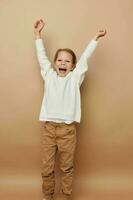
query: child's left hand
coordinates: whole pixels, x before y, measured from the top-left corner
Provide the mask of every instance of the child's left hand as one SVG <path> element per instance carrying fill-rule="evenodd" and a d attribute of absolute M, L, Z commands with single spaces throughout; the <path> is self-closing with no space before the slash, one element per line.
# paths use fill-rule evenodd
<path fill-rule="evenodd" d="M 95 38 L 97 40 L 101 37 L 105 36 L 107 32 L 106 30 L 99 30 L 99 31 Z"/>

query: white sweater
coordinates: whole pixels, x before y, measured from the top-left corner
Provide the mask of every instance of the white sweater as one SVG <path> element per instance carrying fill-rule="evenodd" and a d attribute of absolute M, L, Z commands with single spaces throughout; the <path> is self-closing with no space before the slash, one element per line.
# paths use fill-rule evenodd
<path fill-rule="evenodd" d="M 81 117 L 81 104 L 80 87 L 84 79 L 85 73 L 88 69 L 88 60 L 94 51 L 96 47 L 98 42 L 96 40 L 92 39 L 83 53 L 76 66 L 73 71 L 69 72 L 65 77 L 60 77 L 56 72 L 52 66 L 51 68 L 51 64 L 47 57 L 42 39 L 36 39 L 35 42 L 37 54 L 38 61 L 40 65 L 41 70 L 41 74 L 44 80 L 44 94 L 42 102 L 40 114 L 39 119 L 41 121 L 45 121 L 64 122 L 68 124 L 74 121 L 80 123 Z"/>

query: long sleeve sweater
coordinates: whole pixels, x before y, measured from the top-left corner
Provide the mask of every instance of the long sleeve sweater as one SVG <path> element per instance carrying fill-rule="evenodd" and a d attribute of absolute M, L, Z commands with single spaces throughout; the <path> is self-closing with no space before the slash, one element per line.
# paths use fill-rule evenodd
<path fill-rule="evenodd" d="M 42 39 L 36 39 L 35 42 L 36 49 L 38 61 L 40 66 L 41 72 L 44 82 L 44 94 L 42 102 L 40 114 L 39 119 L 41 121 L 45 121 L 64 122 L 68 124 L 75 121 L 76 122 L 80 123 L 81 119 L 81 102 L 80 87 L 84 79 L 86 71 L 88 70 L 88 61 L 94 51 L 96 47 L 98 42 L 96 40 L 92 39 L 82 54 L 73 71 L 71 71 L 64 77 L 60 77 L 51 65 L 51 63 L 48 58 L 46 54 L 45 48 Z"/>

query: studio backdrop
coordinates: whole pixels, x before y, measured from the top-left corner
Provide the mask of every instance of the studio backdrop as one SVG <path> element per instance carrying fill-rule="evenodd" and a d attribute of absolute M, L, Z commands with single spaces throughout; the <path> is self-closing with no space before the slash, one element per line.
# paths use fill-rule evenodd
<path fill-rule="evenodd" d="M 92 38 L 97 34 L 98 30 L 103 29 L 107 29 L 107 36 L 100 39 L 96 49 L 89 62 L 89 68 L 84 81 L 81 87 L 82 105 L 82 114 L 81 123 L 77 125 L 77 136 L 78 140 L 75 157 L 75 176 L 73 186 L 73 200 L 129 200 L 133 199 L 133 96 L 133 58 L 132 54 L 133 50 L 133 28 L 132 24 L 133 14 L 133 2 L 130 0 L 100 0 L 59 0 L 55 1 L 49 0 L 25 0 L 21 1 L 15 0 L 10 1 L 6 0 L 1 0 L 0 3 L 0 107 L 0 199 L 5 200 L 41 200 L 41 161 L 40 154 L 41 136 L 43 129 L 43 122 L 38 121 L 43 94 L 43 81 L 40 72 L 40 68 L 37 60 L 35 48 L 34 26 L 35 20 L 42 19 L 46 22 L 42 33 L 42 37 L 44 42 L 49 59 L 53 62 L 54 54 L 58 48 L 71 48 L 76 54 L 78 59 Z M 59 174 L 56 174 L 57 182 L 59 184 Z"/>

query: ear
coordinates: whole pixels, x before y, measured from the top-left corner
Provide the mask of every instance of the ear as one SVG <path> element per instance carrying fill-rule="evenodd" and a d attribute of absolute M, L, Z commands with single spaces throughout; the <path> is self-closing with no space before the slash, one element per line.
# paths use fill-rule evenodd
<path fill-rule="evenodd" d="M 74 64 L 71 70 L 71 71 L 75 69 L 74 68 L 77 66 L 75 65 Z"/>

